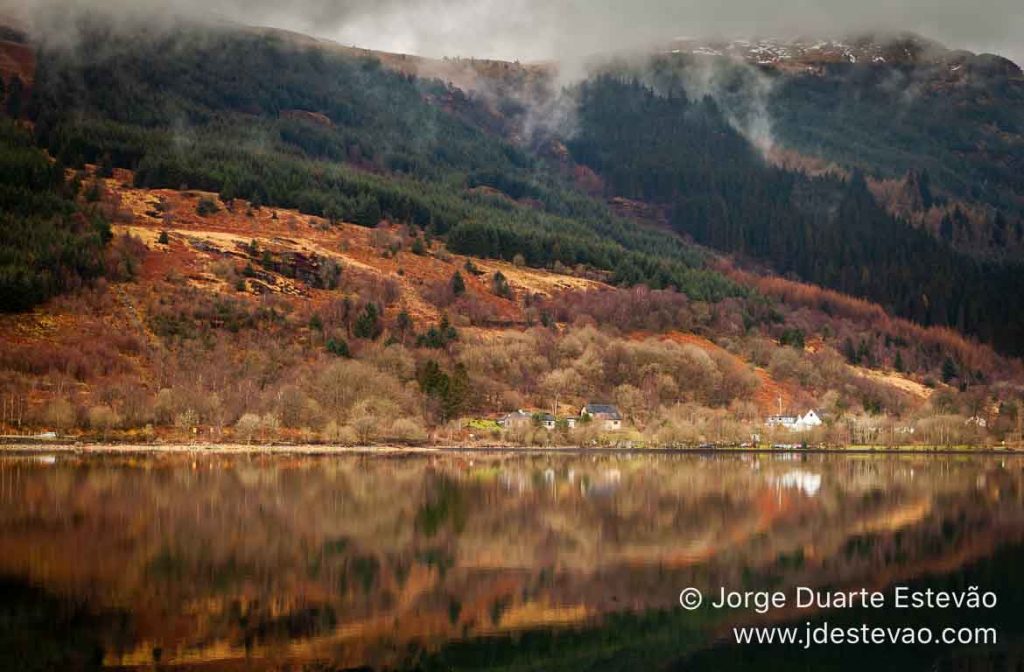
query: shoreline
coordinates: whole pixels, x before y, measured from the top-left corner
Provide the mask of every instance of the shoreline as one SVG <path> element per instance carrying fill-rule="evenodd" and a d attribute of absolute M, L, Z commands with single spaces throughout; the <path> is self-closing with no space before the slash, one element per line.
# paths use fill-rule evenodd
<path fill-rule="evenodd" d="M 265 455 L 324 457 L 335 456 L 378 456 L 383 457 L 458 454 L 493 454 L 497 453 L 530 454 L 597 454 L 680 455 L 689 454 L 712 455 L 828 454 L 845 455 L 933 455 L 994 456 L 1024 456 L 1024 451 L 1015 448 L 995 447 L 923 446 L 901 446 L 793 447 L 651 447 L 577 446 L 520 446 L 486 445 L 464 446 L 431 445 L 427 446 L 373 445 L 347 446 L 315 444 L 250 445 L 246 444 L 173 444 L 34 442 L 0 443 L 0 456 L 25 456 L 54 454 L 83 456 L 148 455 L 206 455 L 210 456 Z"/>

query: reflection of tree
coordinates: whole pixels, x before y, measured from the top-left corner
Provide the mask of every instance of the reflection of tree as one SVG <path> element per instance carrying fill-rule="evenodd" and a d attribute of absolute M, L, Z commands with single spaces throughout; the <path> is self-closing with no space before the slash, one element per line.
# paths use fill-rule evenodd
<path fill-rule="evenodd" d="M 449 523 L 456 534 L 462 531 L 466 521 L 467 510 L 461 487 L 447 477 L 441 477 L 430 489 L 427 499 L 419 510 L 416 519 L 417 529 L 421 531 L 429 538 L 434 537 L 445 523 Z"/>
<path fill-rule="evenodd" d="M 931 568 L 951 568 L 1021 533 L 1021 474 L 984 460 L 804 458 L 798 462 L 770 459 L 594 456 L 570 457 L 386 459 L 232 459 L 212 457 L 185 462 L 169 458 L 115 466 L 88 462 L 73 468 L 0 462 L 0 471 L 17 470 L 16 490 L 8 490 L 0 510 L 0 570 L 97 605 L 131 612 L 139 629 L 131 641 L 161 642 L 168 657 L 176 640 L 194 643 L 221 641 L 241 648 L 304 640 L 302 656 L 331 648 L 338 633 L 359 631 L 358 645 L 346 644 L 349 664 L 369 664 L 386 641 L 418 641 L 429 631 L 434 639 L 575 620 L 632 606 L 670 607 L 674 599 L 666 585 L 815 585 L 894 580 Z M 812 498 L 785 476 L 796 472 L 819 475 L 822 483 Z"/>

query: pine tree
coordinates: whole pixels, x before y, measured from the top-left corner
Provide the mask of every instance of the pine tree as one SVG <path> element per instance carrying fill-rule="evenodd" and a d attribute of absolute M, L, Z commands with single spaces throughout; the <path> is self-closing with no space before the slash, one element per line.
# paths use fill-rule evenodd
<path fill-rule="evenodd" d="M 945 241 L 950 243 L 953 241 L 954 229 L 952 220 L 948 214 L 941 219 L 939 230 L 940 238 Z"/>
<path fill-rule="evenodd" d="M 943 361 L 941 374 L 943 382 L 948 383 L 957 377 L 958 371 L 956 364 L 948 355 Z"/>
<path fill-rule="evenodd" d="M 357 338 L 373 340 L 379 337 L 382 331 L 379 316 L 379 311 L 374 303 L 368 303 L 362 312 L 357 318 L 354 324 L 353 333 Z"/>
<path fill-rule="evenodd" d="M 498 270 L 493 276 L 492 285 L 492 290 L 495 295 L 504 298 L 511 298 L 512 295 L 511 288 L 505 276 Z"/>
<path fill-rule="evenodd" d="M 450 283 L 452 294 L 457 297 L 463 295 L 467 289 L 463 277 L 459 271 L 455 271 L 451 279 L 451 283 Z"/>
<path fill-rule="evenodd" d="M 395 327 L 400 336 L 400 342 L 404 345 L 407 334 L 412 330 L 413 324 L 412 320 L 408 312 L 404 309 L 396 316 L 396 323 Z"/>
<path fill-rule="evenodd" d="M 848 363 L 855 365 L 859 363 L 859 359 L 857 351 L 853 343 L 852 339 L 848 337 L 845 340 L 843 346 L 843 353 Z"/>
<path fill-rule="evenodd" d="M 451 375 L 444 372 L 435 360 L 428 360 L 420 369 L 417 375 L 417 381 L 423 393 L 437 401 L 439 406 L 441 420 L 446 421 L 456 417 L 465 410 L 470 394 L 470 385 L 468 372 L 465 366 L 460 363 L 456 364 Z"/>
<path fill-rule="evenodd" d="M 327 351 L 337 356 L 350 359 L 351 355 L 348 344 L 344 339 L 338 338 L 332 338 L 327 341 L 326 346 Z"/>

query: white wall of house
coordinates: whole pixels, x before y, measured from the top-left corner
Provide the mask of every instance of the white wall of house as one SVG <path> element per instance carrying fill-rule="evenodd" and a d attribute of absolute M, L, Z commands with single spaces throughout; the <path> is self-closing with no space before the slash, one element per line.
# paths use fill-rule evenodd
<path fill-rule="evenodd" d="M 766 426 L 773 427 L 783 427 L 791 431 L 806 431 L 822 425 L 823 423 L 819 415 L 813 409 L 800 416 L 771 416 L 765 421 Z"/>

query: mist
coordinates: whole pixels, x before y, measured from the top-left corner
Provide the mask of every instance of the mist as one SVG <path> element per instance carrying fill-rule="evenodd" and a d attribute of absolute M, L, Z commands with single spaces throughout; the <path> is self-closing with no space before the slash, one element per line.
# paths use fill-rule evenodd
<path fill-rule="evenodd" d="M 751 0 L 652 0 L 614 3 L 604 0 L 298 0 L 282 4 L 276 0 L 178 0 L 170 3 L 153 0 L 0 0 L 0 12 L 31 17 L 42 7 L 56 8 L 62 15 L 73 9 L 106 8 L 115 16 L 133 16 L 154 21 L 176 16 L 196 20 L 220 20 L 288 29 L 354 46 L 427 56 L 455 56 L 530 61 L 559 61 L 570 67 L 594 55 L 639 49 L 680 36 L 703 38 L 756 37 L 839 37 L 873 32 L 914 31 L 952 47 L 994 53 L 1024 63 L 1024 16 L 1019 0 L 984 0 L 975 4 L 961 0 L 857 0 L 790 0 L 782 4 Z"/>

